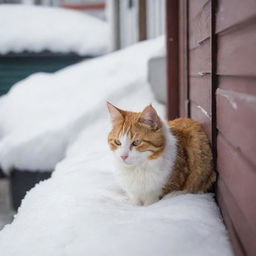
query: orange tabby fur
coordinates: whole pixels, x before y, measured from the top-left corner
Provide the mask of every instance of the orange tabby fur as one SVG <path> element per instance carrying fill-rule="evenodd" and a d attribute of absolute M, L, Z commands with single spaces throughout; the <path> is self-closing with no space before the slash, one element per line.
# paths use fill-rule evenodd
<path fill-rule="evenodd" d="M 212 154 L 208 140 L 206 135 L 198 122 L 188 118 L 179 118 L 168 122 L 172 132 L 177 139 L 178 147 L 177 158 L 173 169 L 173 173 L 163 189 L 165 195 L 166 194 L 178 190 L 183 190 L 190 193 L 205 192 L 207 191 L 216 179 L 216 175 L 213 169 L 212 162 Z"/>
<path fill-rule="evenodd" d="M 171 132 L 177 140 L 177 150 L 176 159 L 173 166 L 171 175 L 166 182 L 162 189 L 162 196 L 174 191 L 185 191 L 191 193 L 206 192 L 215 180 L 216 176 L 212 164 L 212 155 L 210 146 L 206 135 L 198 122 L 187 118 L 180 118 L 168 122 Z M 159 117 L 156 115 L 154 119 L 156 127 L 150 128 L 143 120 L 143 114 L 146 109 L 151 107 L 153 110 L 152 106 L 148 106 L 144 111 L 138 113 L 121 110 L 115 107 L 109 103 L 109 110 L 115 113 L 111 115 L 115 117 L 112 119 L 113 127 L 108 137 L 108 142 L 112 151 L 116 150 L 118 146 L 115 141 L 122 134 L 127 134 L 127 135 L 131 141 L 140 140 L 140 144 L 135 147 L 137 151 L 142 152 L 148 151 L 151 152 L 148 158 L 150 160 L 155 160 L 160 156 L 165 148 L 165 138 L 161 128 L 163 124 Z"/>

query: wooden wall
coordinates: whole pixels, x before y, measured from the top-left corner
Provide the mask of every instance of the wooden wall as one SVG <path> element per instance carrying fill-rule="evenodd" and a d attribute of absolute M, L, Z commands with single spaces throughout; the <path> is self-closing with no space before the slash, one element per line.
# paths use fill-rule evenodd
<path fill-rule="evenodd" d="M 234 247 L 237 255 L 256 255 L 256 1 L 252 0 L 219 0 L 216 10 L 216 24 L 215 33 L 217 44 L 217 50 L 216 55 L 217 61 L 216 72 L 218 87 L 216 93 L 216 112 L 217 120 L 216 125 L 218 130 L 217 143 L 217 149 L 218 155 L 217 164 L 219 175 L 217 187 L 217 192 L 218 200 L 220 205 L 232 238 Z"/>
<path fill-rule="evenodd" d="M 180 116 L 187 116 L 199 121 L 206 132 L 212 144 L 215 163 L 218 174 L 216 189 L 217 200 L 224 218 L 236 256 L 256 256 L 256 250 L 256 0 L 220 0 L 216 1 L 204 0 L 191 1 L 187 0 L 176 0 L 179 4 L 179 43 L 179 59 L 176 63 L 179 67 L 179 108 Z M 171 80 L 172 75 L 168 74 L 169 94 L 173 96 L 175 89 Z M 170 22 L 166 25 L 168 33 L 168 26 L 173 26 Z M 173 51 L 169 43 L 168 52 Z M 170 39 L 167 32 L 167 43 Z M 171 52 L 166 56 L 172 57 Z M 169 72 L 173 69 L 167 68 Z"/>
<path fill-rule="evenodd" d="M 211 41 L 210 34 L 211 36 L 211 1 L 203 0 L 197 1 L 189 1 L 188 8 L 188 73 L 189 85 L 188 90 L 190 104 L 189 109 L 190 118 L 197 120 L 201 123 L 209 138 L 212 142 L 212 85 L 212 78 L 211 74 L 212 70 Z"/>

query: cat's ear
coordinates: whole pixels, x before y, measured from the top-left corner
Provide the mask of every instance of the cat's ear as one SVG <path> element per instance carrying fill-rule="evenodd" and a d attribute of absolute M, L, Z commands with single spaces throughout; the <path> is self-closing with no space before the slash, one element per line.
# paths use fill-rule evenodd
<path fill-rule="evenodd" d="M 124 111 L 118 108 L 111 104 L 112 103 L 107 102 L 107 106 L 109 111 L 112 123 L 115 124 L 115 123 L 123 120 L 124 118 Z"/>
<path fill-rule="evenodd" d="M 150 103 L 142 112 L 139 121 L 142 125 L 145 125 L 149 127 L 154 130 L 161 128 L 162 124 L 160 119 L 156 111 Z"/>

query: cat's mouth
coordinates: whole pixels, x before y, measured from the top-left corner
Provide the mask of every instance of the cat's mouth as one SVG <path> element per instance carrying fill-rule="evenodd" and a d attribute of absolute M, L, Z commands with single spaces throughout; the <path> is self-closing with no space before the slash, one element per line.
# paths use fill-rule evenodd
<path fill-rule="evenodd" d="M 123 159 L 125 160 L 121 159 L 120 160 L 122 161 L 120 161 L 123 165 L 132 166 L 136 165 L 137 164 L 132 161 L 130 160 L 132 159 Z"/>
<path fill-rule="evenodd" d="M 125 159 L 126 160 L 122 160 L 122 163 L 126 165 L 132 165 L 132 164 L 129 160 Z"/>

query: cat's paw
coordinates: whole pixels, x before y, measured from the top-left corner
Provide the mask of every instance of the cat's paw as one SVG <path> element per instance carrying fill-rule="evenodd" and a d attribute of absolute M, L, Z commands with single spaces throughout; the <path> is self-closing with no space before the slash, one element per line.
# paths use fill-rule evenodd
<path fill-rule="evenodd" d="M 148 206 L 152 204 L 157 202 L 158 200 L 159 202 L 159 197 L 150 197 L 152 198 L 148 198 L 144 200 L 143 204 L 144 206 Z"/>
<path fill-rule="evenodd" d="M 129 197 L 129 202 L 134 205 L 138 206 L 142 206 L 143 205 L 142 201 L 137 198 L 133 197 Z"/>

